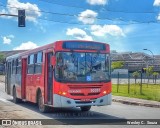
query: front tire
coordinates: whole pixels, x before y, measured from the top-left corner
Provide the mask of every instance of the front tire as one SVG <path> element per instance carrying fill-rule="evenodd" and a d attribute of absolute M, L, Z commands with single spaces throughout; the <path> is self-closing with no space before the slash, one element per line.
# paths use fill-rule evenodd
<path fill-rule="evenodd" d="M 89 111 L 91 108 L 91 106 L 84 106 L 80 107 L 81 109 L 81 111 Z"/>
<path fill-rule="evenodd" d="M 49 111 L 49 107 L 44 105 L 44 102 L 41 92 L 38 94 L 38 107 L 40 112 L 45 113 Z"/>

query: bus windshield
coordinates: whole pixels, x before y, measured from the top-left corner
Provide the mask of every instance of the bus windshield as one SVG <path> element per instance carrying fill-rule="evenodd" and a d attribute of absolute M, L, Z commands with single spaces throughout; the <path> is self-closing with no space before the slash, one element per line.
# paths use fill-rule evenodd
<path fill-rule="evenodd" d="M 55 70 L 55 75 L 56 79 L 60 81 L 77 82 L 95 82 L 106 81 L 110 81 L 110 59 L 109 54 L 94 53 L 90 53 L 72 52 L 57 52 L 56 54 L 57 62 Z"/>

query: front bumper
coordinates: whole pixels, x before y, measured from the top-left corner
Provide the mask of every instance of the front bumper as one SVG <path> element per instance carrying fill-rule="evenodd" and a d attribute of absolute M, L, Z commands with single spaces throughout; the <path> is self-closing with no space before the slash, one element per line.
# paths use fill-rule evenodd
<path fill-rule="evenodd" d="M 87 101 L 76 100 L 69 98 L 61 96 L 57 94 L 54 94 L 53 97 L 53 107 L 73 107 L 88 106 L 99 106 L 110 105 L 112 100 L 112 95 L 111 93 L 109 94 L 99 98 L 95 99 L 92 100 L 87 102 Z"/>

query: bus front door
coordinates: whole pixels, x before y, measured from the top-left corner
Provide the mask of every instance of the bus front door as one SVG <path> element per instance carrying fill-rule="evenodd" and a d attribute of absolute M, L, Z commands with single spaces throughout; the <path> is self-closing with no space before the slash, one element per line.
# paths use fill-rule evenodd
<path fill-rule="evenodd" d="M 26 99 L 26 81 L 27 67 L 27 58 L 23 58 L 22 61 L 22 70 L 21 79 L 22 77 L 21 81 L 22 79 L 21 84 L 21 97 L 22 99 Z"/>
<path fill-rule="evenodd" d="M 52 105 L 53 101 L 53 68 L 51 62 L 51 57 L 53 56 L 53 52 L 48 52 L 47 54 L 46 52 L 45 59 L 46 57 L 45 64 L 46 68 L 44 69 L 46 69 L 45 74 L 45 103 L 51 105 Z"/>

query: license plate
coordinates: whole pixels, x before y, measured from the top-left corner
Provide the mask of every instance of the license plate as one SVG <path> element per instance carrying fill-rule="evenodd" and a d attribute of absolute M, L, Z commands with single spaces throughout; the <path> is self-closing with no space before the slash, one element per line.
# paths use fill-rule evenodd
<path fill-rule="evenodd" d="M 81 99 L 81 101 L 90 101 L 90 99 Z"/>

